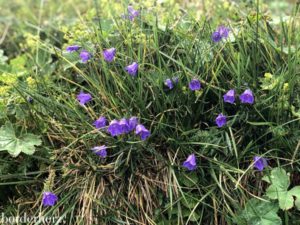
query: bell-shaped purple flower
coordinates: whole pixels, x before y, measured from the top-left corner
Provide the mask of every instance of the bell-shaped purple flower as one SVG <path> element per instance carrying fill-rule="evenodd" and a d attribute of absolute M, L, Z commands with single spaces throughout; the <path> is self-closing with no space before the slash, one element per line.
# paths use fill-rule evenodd
<path fill-rule="evenodd" d="M 218 33 L 219 31 L 220 36 L 223 38 L 227 38 L 229 34 L 230 29 L 229 28 L 222 25 L 223 26 L 219 26 L 217 30 Z"/>
<path fill-rule="evenodd" d="M 139 15 L 139 11 L 134 10 L 134 8 L 130 5 L 129 4 L 128 9 L 129 18 L 131 21 L 135 20 L 133 19 Z"/>
<path fill-rule="evenodd" d="M 241 102 L 244 103 L 253 104 L 254 102 L 254 96 L 251 90 L 249 89 L 245 90 L 239 97 Z"/>
<path fill-rule="evenodd" d="M 254 167 L 258 169 L 260 171 L 261 171 L 266 167 L 268 166 L 267 161 L 265 158 L 259 156 L 255 156 L 254 159 Z"/>
<path fill-rule="evenodd" d="M 138 64 L 137 62 L 133 62 L 133 63 L 125 67 L 125 69 L 129 75 L 130 74 L 132 76 L 136 76 L 138 71 Z"/>
<path fill-rule="evenodd" d="M 130 131 L 128 121 L 128 120 L 124 118 L 119 121 L 119 125 L 121 128 L 122 133 L 129 133 Z"/>
<path fill-rule="evenodd" d="M 43 195 L 42 202 L 44 206 L 54 206 L 56 203 L 58 199 L 58 198 L 54 193 L 50 192 L 44 192 Z"/>
<path fill-rule="evenodd" d="M 105 158 L 107 155 L 107 147 L 104 145 L 100 146 L 96 146 L 91 149 L 94 153 L 102 158 Z"/>
<path fill-rule="evenodd" d="M 117 136 L 122 134 L 122 128 L 119 123 L 119 121 L 114 119 L 114 120 L 111 121 L 109 125 L 107 130 L 110 134 L 112 136 Z"/>
<path fill-rule="evenodd" d="M 88 93 L 85 93 L 81 91 L 77 96 L 77 100 L 79 101 L 81 105 L 84 105 L 88 102 L 92 100 L 92 96 Z"/>
<path fill-rule="evenodd" d="M 192 155 L 189 155 L 187 159 L 185 159 L 187 160 L 183 162 L 183 167 L 184 167 L 189 170 L 191 171 L 196 169 L 196 167 L 197 167 L 195 154 L 190 154 Z"/>
<path fill-rule="evenodd" d="M 80 46 L 76 45 L 70 45 L 72 46 L 68 46 L 66 49 L 67 52 L 74 52 L 79 50 Z"/>
<path fill-rule="evenodd" d="M 215 121 L 217 125 L 219 128 L 224 126 L 224 124 L 225 126 L 227 122 L 226 115 L 225 117 L 222 113 L 218 115 Z"/>
<path fill-rule="evenodd" d="M 138 118 L 136 117 L 132 117 L 128 119 L 129 131 L 133 131 L 135 129 L 138 124 Z"/>
<path fill-rule="evenodd" d="M 223 95 L 224 102 L 231 103 L 232 105 L 235 101 L 235 91 L 236 90 L 232 89 L 227 92 L 227 93 Z"/>
<path fill-rule="evenodd" d="M 202 89 L 201 88 L 201 84 L 199 80 L 197 79 L 192 79 L 189 84 L 189 86 L 190 90 L 194 91 Z"/>
<path fill-rule="evenodd" d="M 170 79 L 166 79 L 164 83 L 170 90 L 174 88 L 174 85 L 172 80 Z"/>
<path fill-rule="evenodd" d="M 223 39 L 222 38 L 221 34 L 217 31 L 215 31 L 215 33 L 214 31 L 211 37 L 211 38 L 213 41 L 214 42 L 219 42 Z"/>
<path fill-rule="evenodd" d="M 96 120 L 94 121 L 93 125 L 94 125 L 96 129 L 100 129 L 106 126 L 107 122 L 106 117 L 102 116 L 100 117 Z"/>
<path fill-rule="evenodd" d="M 229 28 L 222 25 L 223 26 L 219 26 L 215 32 L 214 31 L 211 37 L 211 39 L 215 42 L 220 42 L 223 38 L 227 38 L 229 34 L 230 30 Z"/>
<path fill-rule="evenodd" d="M 135 130 L 135 134 L 140 136 L 141 140 L 145 140 L 146 139 L 150 136 L 150 131 L 146 129 L 143 125 L 139 124 L 140 125 L 137 125 Z"/>
<path fill-rule="evenodd" d="M 91 57 L 91 53 L 90 53 L 86 50 L 82 50 L 80 53 L 81 62 L 84 63 L 86 63 Z"/>
<path fill-rule="evenodd" d="M 175 85 L 178 83 L 179 79 L 178 77 L 172 77 L 172 79 L 169 78 L 165 80 L 164 84 L 170 89 L 170 90 L 174 88 L 174 84 Z"/>
<path fill-rule="evenodd" d="M 116 53 L 116 49 L 115 48 L 112 48 L 104 50 L 102 54 L 103 54 L 104 60 L 108 62 L 112 62 L 114 59 Z"/>

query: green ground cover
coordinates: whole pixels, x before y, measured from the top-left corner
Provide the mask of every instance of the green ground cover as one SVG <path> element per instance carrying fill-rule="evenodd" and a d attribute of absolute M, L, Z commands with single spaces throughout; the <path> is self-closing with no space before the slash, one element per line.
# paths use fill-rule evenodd
<path fill-rule="evenodd" d="M 300 80 L 300 32 L 299 3 L 284 1 L 177 1 L 173 0 L 147 1 L 70 0 L 66 1 L 55 1 L 15 0 L 10 2 L 0 1 L 0 27 L 2 31 L 0 38 L 0 189 L 0 212 L 7 217 L 27 214 L 33 217 L 56 217 L 54 224 L 167 224 L 270 225 L 299 225 L 300 193 L 299 158 L 300 136 L 300 100 L 299 96 Z M 94 122 L 102 116 L 107 119 L 103 128 L 96 128 Z M 233 99 L 224 101 L 224 96 L 230 89 L 235 91 Z M 45 194 L 50 192 L 58 198 L 51 204 Z M 139 125 L 130 125 L 125 119 L 136 117 Z M 75 45 L 81 47 L 70 52 L 68 47 Z M 115 52 L 103 53 L 110 48 L 115 48 Z M 91 96 L 77 96 L 83 92 Z M 97 146 L 104 151 L 95 152 Z M 128 5 L 138 12 L 128 10 Z M 43 224 L 39 221 L 27 224 Z M 198 81 L 201 87 L 196 89 Z M 134 71 L 136 64 L 139 71 Z"/>

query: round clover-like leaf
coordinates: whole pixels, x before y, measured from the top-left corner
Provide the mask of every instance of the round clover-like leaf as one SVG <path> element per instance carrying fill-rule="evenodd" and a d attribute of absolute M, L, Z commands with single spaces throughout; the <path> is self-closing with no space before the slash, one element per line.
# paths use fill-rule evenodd
<path fill-rule="evenodd" d="M 6 123 L 5 125 L 0 128 L 0 151 L 5 151 L 5 150 L 14 157 L 18 156 L 22 151 L 26 154 L 31 155 L 35 152 L 35 146 L 38 146 L 42 144 L 42 142 L 38 136 L 29 133 L 22 135 L 19 137 L 16 136 L 15 131 L 11 123 Z"/>

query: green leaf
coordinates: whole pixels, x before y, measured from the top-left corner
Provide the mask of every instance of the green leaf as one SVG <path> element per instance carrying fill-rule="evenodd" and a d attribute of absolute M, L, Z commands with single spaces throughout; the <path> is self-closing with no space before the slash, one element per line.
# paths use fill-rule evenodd
<path fill-rule="evenodd" d="M 188 187 L 192 187 L 196 185 L 198 183 L 199 179 L 196 173 L 190 172 L 192 173 L 181 173 L 180 176 L 180 182 L 184 185 Z"/>
<path fill-rule="evenodd" d="M 189 221 L 195 222 L 199 220 L 200 219 L 200 215 L 196 212 L 195 211 L 191 212 L 191 210 L 185 209 L 184 208 L 182 215 L 183 213 L 183 217 L 185 218 L 189 218 Z"/>
<path fill-rule="evenodd" d="M 277 214 L 277 212 L 279 208 L 277 204 L 273 202 L 267 202 L 256 199 L 250 199 L 247 203 L 244 210 L 242 212 L 236 219 L 236 223 L 239 225 L 281 225 L 282 223 L 281 219 L 280 218 Z"/>
<path fill-rule="evenodd" d="M 80 60 L 79 55 L 77 52 L 70 52 L 72 53 L 65 52 L 67 53 L 63 53 L 63 55 L 62 55 L 64 59 L 63 62 L 63 67 L 64 71 L 65 71 L 70 68 L 74 67 Z"/>
<path fill-rule="evenodd" d="M 35 146 L 38 146 L 42 144 L 42 142 L 39 137 L 33 134 L 28 133 L 23 135 L 19 137 L 16 136 L 15 131 L 11 123 L 7 122 L 5 125 L 0 128 L 0 151 L 5 151 L 5 150 L 14 157 L 18 156 L 21 152 L 26 153 L 24 154 L 32 155 L 35 151 Z"/>
<path fill-rule="evenodd" d="M 290 185 L 290 180 L 289 176 L 284 169 L 278 168 L 276 168 L 271 171 L 271 175 L 269 176 L 264 176 L 263 179 L 264 180 L 271 184 L 266 190 L 266 194 L 269 198 L 274 199 L 278 199 L 279 203 L 279 207 L 284 210 L 288 210 L 292 208 L 294 205 L 294 195 L 297 199 L 297 209 L 299 205 L 300 193 L 300 186 L 297 186 L 288 191 L 288 189 Z"/>
<path fill-rule="evenodd" d="M 191 194 L 187 194 L 184 196 L 185 197 L 181 199 L 181 203 L 187 208 L 189 209 L 193 209 L 198 203 L 197 197 L 195 196 L 189 195 Z"/>
<path fill-rule="evenodd" d="M 300 186 L 297 186 L 293 188 L 288 192 L 293 196 L 296 197 L 295 204 L 296 207 L 299 211 L 300 209 Z"/>

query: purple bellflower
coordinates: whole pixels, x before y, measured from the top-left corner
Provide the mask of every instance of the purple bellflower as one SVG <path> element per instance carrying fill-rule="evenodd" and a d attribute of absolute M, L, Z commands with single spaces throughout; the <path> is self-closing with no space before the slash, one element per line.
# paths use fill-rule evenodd
<path fill-rule="evenodd" d="M 111 121 L 109 125 L 107 131 L 112 135 L 110 136 L 114 136 L 112 137 L 120 135 L 122 134 L 122 127 L 120 125 L 118 120 L 115 119 Z"/>
<path fill-rule="evenodd" d="M 70 52 L 74 52 L 79 50 L 80 46 L 76 45 L 70 45 L 72 46 L 68 46 L 66 49 L 66 51 L 70 53 Z"/>
<path fill-rule="evenodd" d="M 129 19 L 131 21 L 133 21 L 135 17 L 137 17 L 139 15 L 139 11 L 135 10 L 131 5 L 129 5 L 127 11 L 128 9 Z"/>
<path fill-rule="evenodd" d="M 220 25 L 217 29 L 217 31 L 213 32 L 213 33 L 211 37 L 211 38 L 214 42 L 218 42 L 222 40 L 223 38 L 227 38 L 229 34 L 230 29 L 222 25 L 221 27 Z"/>
<path fill-rule="evenodd" d="M 82 50 L 80 53 L 81 62 L 84 63 L 86 63 L 91 57 L 91 53 L 90 53 L 86 50 Z"/>
<path fill-rule="evenodd" d="M 218 42 L 222 40 L 222 37 L 218 31 L 215 31 L 215 33 L 214 31 L 211 37 L 211 38 L 214 42 Z"/>
<path fill-rule="evenodd" d="M 128 120 L 124 118 L 119 121 L 119 126 L 121 127 L 121 131 L 124 135 L 124 133 L 129 133 L 130 131 L 128 121 Z"/>
<path fill-rule="evenodd" d="M 189 86 L 190 90 L 194 91 L 202 89 L 201 88 L 201 84 L 199 80 L 197 79 L 192 79 L 189 84 Z"/>
<path fill-rule="evenodd" d="M 232 105 L 235 101 L 235 91 L 236 90 L 232 89 L 227 92 L 227 93 L 223 95 L 224 102 L 231 103 Z"/>
<path fill-rule="evenodd" d="M 174 85 L 172 80 L 170 79 L 166 79 L 164 83 L 170 90 L 174 88 Z"/>
<path fill-rule="evenodd" d="M 223 38 L 227 38 L 229 34 L 230 29 L 222 25 L 223 26 L 219 26 L 217 30 L 221 36 Z"/>
<path fill-rule="evenodd" d="M 106 126 L 107 122 L 106 117 L 102 116 L 100 117 L 96 120 L 94 121 L 93 125 L 94 125 L 96 129 L 100 129 Z"/>
<path fill-rule="evenodd" d="M 58 198 L 54 193 L 50 192 L 44 192 L 43 195 L 42 202 L 44 206 L 54 206 L 56 203 L 58 199 Z"/>
<path fill-rule="evenodd" d="M 245 103 L 252 104 L 254 103 L 254 96 L 251 90 L 249 89 L 246 90 L 239 96 L 241 103 L 247 104 Z"/>
<path fill-rule="evenodd" d="M 77 96 L 77 100 L 79 101 L 81 105 L 84 105 L 88 102 L 92 100 L 92 96 L 88 93 L 85 93 L 81 91 Z"/>
<path fill-rule="evenodd" d="M 116 53 L 116 49 L 115 48 L 112 48 L 104 50 L 102 54 L 103 54 L 104 60 L 108 62 L 112 62 L 114 59 Z"/>
<path fill-rule="evenodd" d="M 137 62 L 133 62 L 133 63 L 125 67 L 125 69 L 129 75 L 134 76 L 136 76 L 138 71 L 138 64 Z"/>
<path fill-rule="evenodd" d="M 184 161 L 182 166 L 191 171 L 196 169 L 196 167 L 197 167 L 195 154 L 190 154 L 192 155 L 189 155 L 187 159 L 185 160 L 187 161 Z"/>
<path fill-rule="evenodd" d="M 100 146 L 96 146 L 91 149 L 94 153 L 102 158 L 105 158 L 107 155 L 107 147 L 104 145 Z"/>
<path fill-rule="evenodd" d="M 138 118 L 136 117 L 132 117 L 128 119 L 129 131 L 133 131 L 135 129 L 138 124 Z"/>
<path fill-rule="evenodd" d="M 218 115 L 215 121 L 217 125 L 219 128 L 224 126 L 224 124 L 225 126 L 227 122 L 226 115 L 225 117 L 222 113 Z"/>
<path fill-rule="evenodd" d="M 257 156 L 255 156 L 254 159 L 254 167 L 258 169 L 259 171 L 263 171 L 264 168 L 268 166 L 267 161 L 265 158 Z"/>
<path fill-rule="evenodd" d="M 136 134 L 140 136 L 141 140 L 146 140 L 150 135 L 150 131 L 146 129 L 143 125 L 140 124 L 136 126 L 135 133 Z"/>

